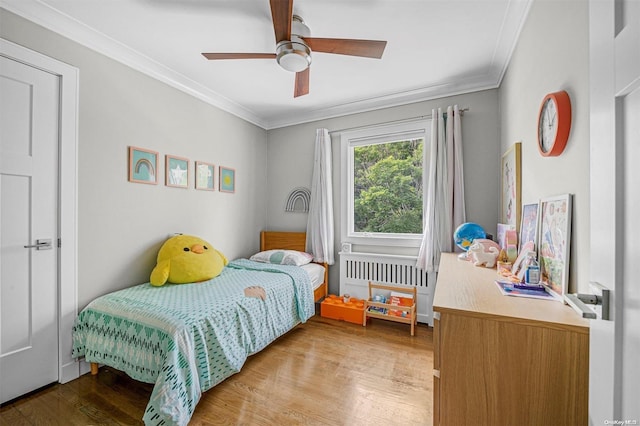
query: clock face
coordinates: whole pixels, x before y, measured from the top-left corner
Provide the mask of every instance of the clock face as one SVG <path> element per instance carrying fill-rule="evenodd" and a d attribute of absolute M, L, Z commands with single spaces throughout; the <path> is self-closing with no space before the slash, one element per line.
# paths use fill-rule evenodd
<path fill-rule="evenodd" d="M 538 130 L 539 142 L 541 150 L 546 153 L 553 147 L 556 137 L 558 129 L 558 114 L 557 107 L 553 99 L 547 99 L 542 107 L 539 120 L 539 128 Z"/>
<path fill-rule="evenodd" d="M 569 136 L 571 125 L 571 101 L 566 91 L 557 91 L 559 92 L 550 93 L 544 98 L 539 110 L 538 121 L 538 146 L 540 154 L 545 157 L 554 157 L 562 154 L 566 146 Z"/>

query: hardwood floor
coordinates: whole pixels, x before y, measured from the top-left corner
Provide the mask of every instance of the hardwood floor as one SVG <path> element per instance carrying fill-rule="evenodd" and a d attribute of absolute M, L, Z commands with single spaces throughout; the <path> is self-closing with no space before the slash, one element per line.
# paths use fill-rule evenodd
<path fill-rule="evenodd" d="M 418 324 L 415 336 L 411 338 L 408 325 L 373 319 L 367 327 L 323 318 L 317 315 L 305 324 L 298 326 L 262 351 L 248 359 L 242 371 L 205 393 L 197 406 L 190 425 L 296 425 L 430 425 L 432 421 L 433 359 L 432 328 Z M 0 425 L 139 425 L 153 386 L 135 381 L 122 373 L 103 366 L 97 376 L 85 375 L 65 385 L 56 384 L 0 407 Z"/>

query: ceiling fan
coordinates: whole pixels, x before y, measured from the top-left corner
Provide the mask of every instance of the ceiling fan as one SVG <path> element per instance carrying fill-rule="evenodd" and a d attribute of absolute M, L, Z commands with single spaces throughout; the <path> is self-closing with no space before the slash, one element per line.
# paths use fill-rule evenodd
<path fill-rule="evenodd" d="M 310 31 L 308 27 L 300 17 L 293 14 L 293 0 L 270 0 L 272 18 L 276 41 L 276 53 L 202 53 L 203 56 L 210 60 L 233 59 L 275 59 L 283 69 L 296 73 L 294 97 L 302 96 L 309 93 L 309 69 L 312 51 L 381 59 L 387 41 L 371 40 L 327 38 L 310 37 Z"/>

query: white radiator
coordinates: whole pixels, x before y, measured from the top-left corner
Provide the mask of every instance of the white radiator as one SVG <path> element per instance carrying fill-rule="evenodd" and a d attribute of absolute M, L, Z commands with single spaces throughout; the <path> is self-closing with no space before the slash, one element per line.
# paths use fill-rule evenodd
<path fill-rule="evenodd" d="M 433 292 L 435 285 L 435 274 L 429 274 L 416 267 L 416 257 L 410 256 L 361 253 L 348 253 L 340 252 L 340 295 L 348 294 L 355 297 L 364 299 L 368 298 L 368 281 L 372 282 L 412 287 L 417 287 L 417 314 L 418 322 L 426 323 L 433 326 Z"/>

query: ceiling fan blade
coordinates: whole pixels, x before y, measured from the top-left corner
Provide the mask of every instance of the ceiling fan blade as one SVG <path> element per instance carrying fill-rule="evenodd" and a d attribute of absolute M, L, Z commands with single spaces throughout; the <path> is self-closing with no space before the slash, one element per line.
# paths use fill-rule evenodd
<path fill-rule="evenodd" d="M 272 53 L 201 53 L 204 57 L 210 60 L 235 59 L 275 59 L 276 55 Z"/>
<path fill-rule="evenodd" d="M 310 68 L 309 67 L 304 70 L 296 73 L 295 85 L 294 94 L 294 98 L 305 95 L 309 93 Z"/>
<path fill-rule="evenodd" d="M 304 40 L 311 50 L 315 52 L 319 52 L 357 56 L 375 58 L 379 59 L 381 58 L 387 43 L 386 41 L 372 40 L 344 39 L 305 37 Z"/>
<path fill-rule="evenodd" d="M 277 44 L 281 41 L 291 39 L 291 33 L 293 9 L 293 0 L 270 0 L 272 18 L 276 41 Z"/>

